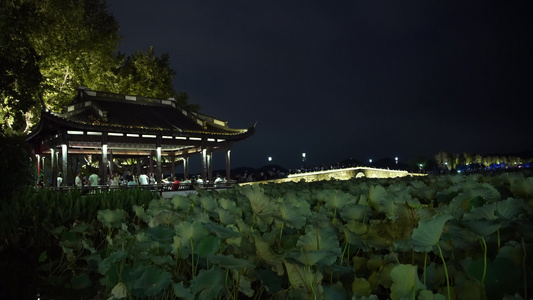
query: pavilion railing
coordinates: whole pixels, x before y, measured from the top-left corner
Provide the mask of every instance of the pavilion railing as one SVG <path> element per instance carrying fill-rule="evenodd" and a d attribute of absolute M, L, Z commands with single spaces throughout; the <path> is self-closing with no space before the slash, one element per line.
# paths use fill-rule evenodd
<path fill-rule="evenodd" d="M 237 181 L 228 181 L 226 182 L 216 183 L 212 182 L 200 184 L 196 183 L 181 183 L 179 184 L 169 183 L 142 185 L 111 185 L 84 186 L 80 187 L 75 186 L 71 186 L 49 187 L 49 189 L 59 191 L 64 191 L 66 192 L 74 190 L 80 190 L 85 193 L 94 192 L 103 192 L 128 189 L 137 189 L 137 188 L 150 190 L 157 192 L 161 195 L 165 192 L 188 191 L 197 189 L 204 190 L 211 190 L 233 188 Z"/>

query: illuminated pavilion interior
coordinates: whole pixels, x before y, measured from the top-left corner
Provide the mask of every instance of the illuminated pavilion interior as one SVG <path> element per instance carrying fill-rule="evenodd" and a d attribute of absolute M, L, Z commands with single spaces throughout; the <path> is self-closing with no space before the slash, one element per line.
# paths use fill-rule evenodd
<path fill-rule="evenodd" d="M 77 95 L 69 106 L 64 107 L 62 113 L 55 113 L 43 107 L 40 121 L 27 138 L 40 175 L 45 157 L 50 160 L 52 185 L 56 186 L 58 173 L 68 174 L 68 155 L 91 155 L 99 158 L 99 178 L 106 178 L 113 173 L 113 160 L 119 158 L 150 158 L 150 167 L 152 167 L 152 157 L 155 161 L 155 176 L 157 181 L 161 183 L 162 175 L 161 163 L 163 158 L 171 161 L 173 171 L 175 161 L 181 160 L 184 166 L 184 177 L 189 176 L 189 156 L 194 155 L 202 155 L 201 163 L 202 177 L 212 181 L 212 151 L 224 151 L 226 163 L 226 178 L 230 179 L 230 156 L 232 145 L 254 134 L 255 125 L 245 129 L 236 129 L 228 127 L 228 122 L 181 108 L 174 99 L 158 99 L 136 96 L 132 96 L 96 91 L 80 87 Z"/>

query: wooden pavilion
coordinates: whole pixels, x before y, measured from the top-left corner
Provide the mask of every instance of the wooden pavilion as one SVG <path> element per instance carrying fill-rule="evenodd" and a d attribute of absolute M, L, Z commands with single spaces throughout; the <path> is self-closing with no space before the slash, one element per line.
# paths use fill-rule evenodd
<path fill-rule="evenodd" d="M 152 167 L 152 157 L 155 157 L 156 169 L 154 173 L 157 181 L 161 183 L 162 177 L 161 161 L 166 155 L 172 162 L 172 172 L 174 172 L 174 161 L 183 160 L 185 178 L 189 175 L 189 157 L 196 154 L 201 156 L 201 173 L 203 178 L 212 181 L 212 153 L 217 150 L 225 151 L 226 169 L 226 177 L 231 180 L 230 167 L 230 153 L 233 144 L 250 136 L 255 132 L 255 125 L 245 129 L 236 129 L 228 127 L 228 122 L 181 108 L 174 99 L 158 99 L 136 96 L 131 96 L 91 90 L 80 86 L 77 95 L 69 106 L 64 107 L 62 113 L 55 113 L 43 108 L 40 122 L 28 136 L 27 140 L 30 146 L 40 174 L 45 157 L 49 157 L 51 163 L 52 185 L 57 187 L 57 176 L 60 171 L 67 175 L 69 155 L 96 155 L 99 159 L 99 174 L 102 179 L 113 173 L 113 159 L 118 157 L 125 158 L 149 157 Z M 64 179 L 63 184 L 68 182 Z"/>

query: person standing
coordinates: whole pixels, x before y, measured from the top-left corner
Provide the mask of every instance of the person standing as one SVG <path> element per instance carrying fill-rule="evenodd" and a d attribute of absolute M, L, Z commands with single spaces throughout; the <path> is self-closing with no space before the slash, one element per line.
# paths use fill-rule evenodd
<path fill-rule="evenodd" d="M 138 179 L 139 179 L 139 184 L 142 185 L 148 185 L 148 180 L 149 180 L 147 175 L 143 173 L 143 174 L 140 175 Z"/>
<path fill-rule="evenodd" d="M 81 188 L 83 183 L 82 184 L 81 173 L 80 174 L 79 172 L 75 178 L 75 185 L 77 188 Z"/>
<path fill-rule="evenodd" d="M 99 179 L 98 175 L 94 173 L 89 176 L 89 185 L 92 186 L 98 186 L 98 183 Z"/>
<path fill-rule="evenodd" d="M 59 187 L 61 186 L 63 181 L 62 174 L 61 172 L 58 173 L 57 182 L 57 186 Z"/>

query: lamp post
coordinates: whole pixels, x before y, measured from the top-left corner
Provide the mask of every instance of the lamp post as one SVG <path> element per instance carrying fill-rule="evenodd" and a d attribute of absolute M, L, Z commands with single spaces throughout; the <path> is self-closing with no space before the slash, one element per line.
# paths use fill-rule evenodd
<path fill-rule="evenodd" d="M 397 167 L 398 165 L 398 157 L 395 157 L 395 161 Z"/>
<path fill-rule="evenodd" d="M 272 161 L 272 157 L 270 155 L 268 158 L 269 163 L 270 162 Z"/>
<path fill-rule="evenodd" d="M 305 151 L 303 154 L 302 152 L 302 159 L 303 167 L 305 170 L 306 155 Z"/>

